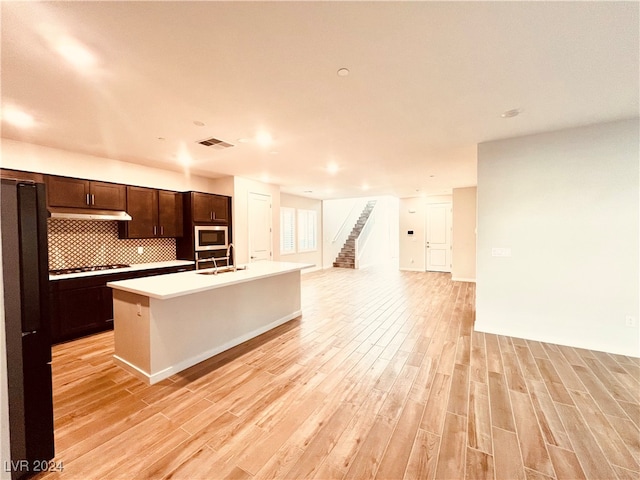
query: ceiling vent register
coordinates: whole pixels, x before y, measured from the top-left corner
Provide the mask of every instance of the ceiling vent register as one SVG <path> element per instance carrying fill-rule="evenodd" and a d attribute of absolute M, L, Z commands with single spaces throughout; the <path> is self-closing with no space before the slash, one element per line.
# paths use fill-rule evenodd
<path fill-rule="evenodd" d="M 227 148 L 235 146 L 231 144 L 215 138 L 210 138 L 196 142 L 207 147 L 213 148 L 217 150 L 221 150 Z"/>

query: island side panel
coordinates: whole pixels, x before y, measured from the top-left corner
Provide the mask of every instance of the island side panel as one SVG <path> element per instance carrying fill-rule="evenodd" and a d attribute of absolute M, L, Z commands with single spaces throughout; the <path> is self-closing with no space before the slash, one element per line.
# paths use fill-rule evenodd
<path fill-rule="evenodd" d="M 116 363 L 139 377 L 145 379 L 148 383 L 151 373 L 150 332 L 149 326 L 150 314 L 149 301 L 148 297 L 119 290 L 113 288 L 114 326 L 114 359 Z"/>
<path fill-rule="evenodd" d="M 301 314 L 300 271 L 295 271 L 189 295 L 163 300 L 150 298 L 151 384 L 156 382 L 267 331 Z"/>

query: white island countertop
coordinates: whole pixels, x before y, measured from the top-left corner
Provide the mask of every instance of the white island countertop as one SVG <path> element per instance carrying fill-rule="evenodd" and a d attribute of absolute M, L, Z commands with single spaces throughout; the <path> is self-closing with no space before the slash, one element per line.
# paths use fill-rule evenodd
<path fill-rule="evenodd" d="M 206 269 L 126 280 L 108 282 L 107 287 L 162 300 L 168 299 L 251 281 L 313 267 L 313 264 L 269 261 L 262 261 L 244 265 L 239 265 L 239 270 L 223 272 L 213 275 L 202 274 L 215 269 Z"/>

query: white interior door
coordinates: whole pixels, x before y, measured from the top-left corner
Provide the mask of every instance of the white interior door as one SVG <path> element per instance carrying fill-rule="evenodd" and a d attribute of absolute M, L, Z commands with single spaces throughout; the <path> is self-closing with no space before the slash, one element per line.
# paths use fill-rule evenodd
<path fill-rule="evenodd" d="M 249 252 L 250 262 L 267 260 L 271 260 L 272 255 L 271 226 L 271 196 L 267 195 L 250 192 L 249 197 L 248 213 L 249 217 Z"/>
<path fill-rule="evenodd" d="M 451 272 L 451 247 L 452 225 L 452 203 L 444 203 L 440 204 L 427 204 L 426 233 L 426 271 Z"/>

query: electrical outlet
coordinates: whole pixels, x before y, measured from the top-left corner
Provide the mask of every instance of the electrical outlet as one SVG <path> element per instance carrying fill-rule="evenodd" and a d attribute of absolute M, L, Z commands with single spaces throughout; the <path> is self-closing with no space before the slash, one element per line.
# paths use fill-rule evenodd
<path fill-rule="evenodd" d="M 626 316 L 625 323 L 626 326 L 629 327 L 635 327 L 636 325 L 636 321 L 635 317 L 631 316 Z"/>
<path fill-rule="evenodd" d="M 138 247 L 137 248 L 137 252 L 140 256 L 141 255 L 144 253 L 144 247 L 140 246 Z"/>
<path fill-rule="evenodd" d="M 495 257 L 511 257 L 511 248 L 498 247 L 494 247 L 493 249 L 492 247 L 492 256 Z"/>

